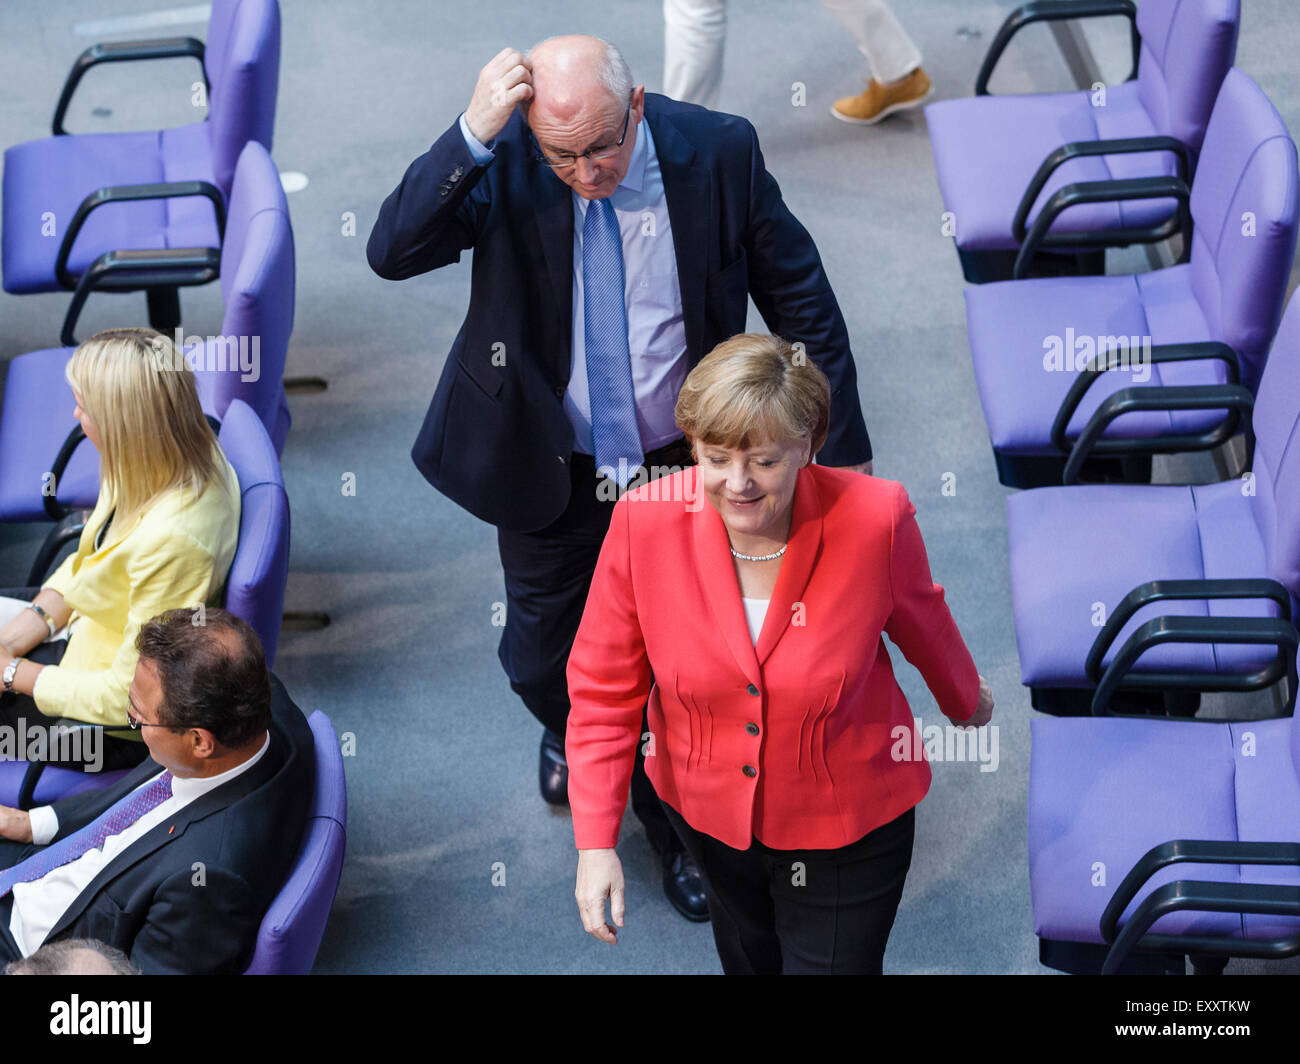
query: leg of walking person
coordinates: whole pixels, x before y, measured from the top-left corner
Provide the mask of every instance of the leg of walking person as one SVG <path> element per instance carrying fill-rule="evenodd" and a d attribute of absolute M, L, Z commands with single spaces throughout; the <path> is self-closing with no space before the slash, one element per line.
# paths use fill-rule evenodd
<path fill-rule="evenodd" d="M 576 452 L 571 459 L 571 498 L 563 515 L 541 532 L 523 533 L 497 529 L 507 593 L 507 619 L 497 652 L 513 689 L 545 729 L 538 767 L 542 792 L 548 802 L 559 805 L 567 803 L 567 766 L 564 761 L 564 739 L 568 713 L 567 662 L 581 618 L 601 547 L 615 505 L 605 492 L 598 494 L 593 458 Z M 708 916 L 695 868 L 682 868 L 677 859 L 683 850 L 648 784 L 639 745 L 631 792 L 633 810 L 645 827 L 647 838 L 665 867 L 664 889 L 671 903 L 685 916 L 698 921 Z M 672 443 L 645 456 L 647 467 L 685 464 L 690 450 Z"/>
<path fill-rule="evenodd" d="M 929 94 L 932 86 L 928 77 L 920 66 L 922 58 L 919 49 L 906 32 L 885 0 L 822 0 L 823 5 L 848 29 L 867 61 L 872 76 L 864 93 L 836 101 L 832 108 L 834 116 L 850 122 L 871 124 L 898 110 L 919 105 Z"/>
<path fill-rule="evenodd" d="M 716 947 L 725 973 L 731 975 L 758 974 L 780 974 L 782 970 L 782 948 L 776 932 L 774 905 L 769 886 L 770 873 L 765 855 L 756 844 L 742 852 L 692 828 L 678 812 L 661 799 L 661 805 L 685 847 L 699 868 L 708 901 Z"/>
<path fill-rule="evenodd" d="M 915 810 L 911 809 L 847 847 L 833 850 L 768 851 L 772 862 L 772 890 L 775 906 L 775 922 L 786 974 L 881 974 L 886 943 L 894 921 L 910 865 L 914 836 Z"/>
<path fill-rule="evenodd" d="M 712 109 L 716 107 L 721 83 L 726 27 L 726 0 L 664 0 L 665 46 L 664 93 L 671 98 L 700 105 Z"/>

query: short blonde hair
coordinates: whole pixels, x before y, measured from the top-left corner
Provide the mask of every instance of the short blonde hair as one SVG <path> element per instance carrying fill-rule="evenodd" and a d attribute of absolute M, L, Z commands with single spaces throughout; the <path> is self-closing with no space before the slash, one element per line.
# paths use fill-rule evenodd
<path fill-rule="evenodd" d="M 688 373 L 675 407 L 675 421 L 690 441 L 743 450 L 768 440 L 783 443 L 807 437 L 810 441 L 810 458 L 824 445 L 828 433 L 831 392 L 828 380 L 803 349 L 771 334 L 747 333 L 734 336 L 715 347 Z"/>
<path fill-rule="evenodd" d="M 198 496 L 214 477 L 221 484 L 218 441 L 202 411 L 193 372 L 180 356 L 171 338 L 150 328 L 119 328 L 101 331 L 80 344 L 66 366 L 65 375 L 98 430 L 100 457 L 100 488 L 114 499 L 116 525 L 132 519 L 168 491 L 187 486 Z"/>

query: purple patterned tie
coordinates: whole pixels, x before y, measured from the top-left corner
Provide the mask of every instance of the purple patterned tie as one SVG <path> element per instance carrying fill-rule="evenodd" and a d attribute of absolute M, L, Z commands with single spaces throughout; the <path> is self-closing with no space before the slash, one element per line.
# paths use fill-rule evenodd
<path fill-rule="evenodd" d="M 85 827 L 10 868 L 0 872 L 0 897 L 4 897 L 16 884 L 33 881 L 101 846 L 110 837 L 121 833 L 172 795 L 172 774 L 165 770 L 146 786 L 137 789 L 126 796 Z"/>

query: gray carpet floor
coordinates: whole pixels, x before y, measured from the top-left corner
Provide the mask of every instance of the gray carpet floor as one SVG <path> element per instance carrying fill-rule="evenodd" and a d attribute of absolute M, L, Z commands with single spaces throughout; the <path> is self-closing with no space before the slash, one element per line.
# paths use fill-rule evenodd
<path fill-rule="evenodd" d="M 629 812 L 619 847 L 629 884 L 627 928 L 615 949 L 584 935 L 572 896 L 576 859 L 568 814 L 551 811 L 536 793 L 538 726 L 511 692 L 497 660 L 493 605 L 505 599 L 494 531 L 434 492 L 413 467 L 408 452 L 468 301 L 468 263 L 397 284 L 369 271 L 363 249 L 379 205 L 408 166 L 465 108 L 479 68 L 506 43 L 522 48 L 553 33 L 586 31 L 615 41 L 646 88 L 660 90 L 664 37 L 658 0 L 486 0 L 470 5 L 434 0 L 283 0 L 283 50 L 274 157 L 281 171 L 306 175 L 306 187 L 289 196 L 299 262 L 296 321 L 287 374 L 326 377 L 327 392 L 291 397 L 293 424 L 282 460 L 294 518 L 288 609 L 328 611 L 334 621 L 325 631 L 284 633 L 276 669 L 304 711 L 323 710 L 350 736 L 348 853 L 337 903 L 316 965 L 320 973 L 712 973 L 720 970 L 708 925 L 688 924 L 667 905 L 643 830 Z M 733 0 L 721 108 L 751 118 L 789 206 L 815 237 L 849 325 L 878 475 L 903 482 L 915 503 L 934 571 L 997 702 L 999 767 L 939 762 L 930 794 L 919 808 L 915 855 L 885 964 L 896 973 L 1042 973 L 1032 929 L 1026 855 L 1029 696 L 1020 684 L 1008 586 L 1004 508 L 970 369 L 958 258 L 940 228 L 941 207 L 923 114 L 913 111 L 866 130 L 833 121 L 828 104 L 860 89 L 866 66 L 850 38 L 815 0 Z M 72 58 L 94 40 L 205 32 L 205 18 L 119 33 L 85 23 L 160 10 L 160 0 L 27 0 L 0 5 L 0 49 L 6 79 L 0 145 L 43 136 Z M 77 131 L 156 127 L 196 120 L 189 97 L 194 65 L 171 61 L 100 68 L 85 80 L 67 124 Z M 987 45 L 1012 5 L 1004 0 L 899 0 L 895 10 L 921 48 L 938 98 L 968 95 Z M 1300 130 L 1300 96 L 1293 75 L 1300 14 L 1287 0 L 1246 0 L 1237 62 L 1263 86 L 1293 130 Z M 55 343 L 67 296 L 0 297 L 0 360 Z M 1073 88 L 1049 31 L 1034 26 L 1007 53 L 994 87 L 1004 92 Z M 36 525 L 0 528 L 0 579 L 20 579 L 44 530 Z M 80 331 L 145 322 L 142 296 L 95 299 Z M 1126 37 L 1118 26 L 1092 26 L 1087 36 L 1109 78 L 1126 73 Z M 184 294 L 187 332 L 217 332 L 222 308 L 216 289 Z M 898 676 L 918 717 L 934 721 L 939 713 L 917 672 L 902 663 Z M 1300 970 L 1234 962 L 1229 971 Z M 806 107 L 792 104 L 796 82 L 806 87 Z M 355 496 L 342 493 L 346 474 L 355 474 Z"/>

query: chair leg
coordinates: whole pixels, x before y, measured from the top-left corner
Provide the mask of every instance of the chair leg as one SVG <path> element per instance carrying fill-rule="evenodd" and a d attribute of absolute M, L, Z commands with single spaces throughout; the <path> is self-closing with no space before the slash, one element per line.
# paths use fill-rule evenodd
<path fill-rule="evenodd" d="M 1221 956 L 1210 956 L 1191 953 L 1188 957 L 1192 967 L 1193 975 L 1222 975 L 1227 965 L 1229 958 Z"/>
<path fill-rule="evenodd" d="M 289 377 L 283 379 L 283 386 L 287 394 L 312 394 L 321 392 L 327 389 L 328 383 L 324 378 L 309 376 Z"/>
<path fill-rule="evenodd" d="M 151 287 L 146 290 L 148 316 L 151 327 L 171 337 L 181 325 L 181 315 L 179 293 L 176 287 Z"/>
<path fill-rule="evenodd" d="M 282 630 L 295 631 L 313 631 L 320 630 L 328 626 L 331 622 L 329 614 L 323 611 L 283 611 L 282 616 Z"/>

